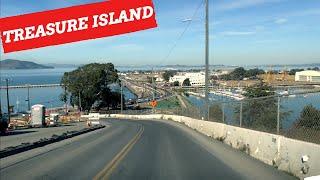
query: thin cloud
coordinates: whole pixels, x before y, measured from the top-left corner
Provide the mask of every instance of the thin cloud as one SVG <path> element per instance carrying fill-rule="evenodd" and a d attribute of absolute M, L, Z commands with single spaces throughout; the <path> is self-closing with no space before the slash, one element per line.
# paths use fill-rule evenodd
<path fill-rule="evenodd" d="M 144 49 L 144 47 L 140 45 L 136 44 L 122 44 L 118 45 L 115 45 L 110 48 L 113 50 L 128 51 L 143 51 Z"/>
<path fill-rule="evenodd" d="M 278 18 L 280 19 L 276 19 L 274 22 L 277 24 L 283 24 L 287 23 L 288 20 L 285 18 Z"/>
<path fill-rule="evenodd" d="M 256 32 L 254 31 L 224 31 L 226 32 L 222 32 L 221 35 L 226 36 L 246 36 L 256 34 Z"/>
<path fill-rule="evenodd" d="M 264 31 L 265 30 L 265 26 L 261 25 L 258 25 L 254 27 L 255 29 L 255 31 Z"/>
<path fill-rule="evenodd" d="M 268 3 L 276 3 L 284 1 L 282 0 L 233 0 L 233 1 L 225 3 L 221 3 L 217 5 L 217 9 L 221 11 L 224 11 L 233 10 L 245 8 L 261 5 Z"/>
<path fill-rule="evenodd" d="M 279 42 L 279 40 L 269 39 L 265 39 L 267 40 L 261 40 L 255 41 L 255 43 L 260 44 L 266 44 Z"/>
<path fill-rule="evenodd" d="M 307 16 L 320 15 L 320 8 L 315 8 L 311 9 L 308 9 L 297 11 L 284 14 L 285 15 L 289 17 L 296 17 Z"/>

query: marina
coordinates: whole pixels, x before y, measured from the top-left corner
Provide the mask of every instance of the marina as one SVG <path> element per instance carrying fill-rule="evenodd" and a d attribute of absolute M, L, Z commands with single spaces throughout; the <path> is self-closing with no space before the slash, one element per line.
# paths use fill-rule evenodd
<path fill-rule="evenodd" d="M 221 90 L 211 91 L 209 92 L 211 93 L 219 96 L 223 96 L 231 98 L 239 101 L 245 99 L 245 97 L 240 93 L 236 93 L 231 91 L 231 90 L 229 91 L 223 90 L 219 89 Z"/>
<path fill-rule="evenodd" d="M 245 99 L 245 98 L 242 94 L 236 93 L 230 91 L 220 90 L 216 90 L 214 91 L 210 91 L 210 94 L 214 94 L 213 95 L 226 97 L 239 101 Z M 203 98 L 205 97 L 204 93 L 188 92 L 188 94 L 193 95 L 198 97 Z"/>

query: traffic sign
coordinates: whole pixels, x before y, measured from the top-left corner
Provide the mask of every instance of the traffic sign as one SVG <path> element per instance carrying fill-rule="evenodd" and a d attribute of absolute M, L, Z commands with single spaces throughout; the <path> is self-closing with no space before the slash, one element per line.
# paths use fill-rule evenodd
<path fill-rule="evenodd" d="M 158 101 L 154 100 L 150 102 L 150 104 L 154 109 L 156 107 L 158 103 L 156 102 Z"/>

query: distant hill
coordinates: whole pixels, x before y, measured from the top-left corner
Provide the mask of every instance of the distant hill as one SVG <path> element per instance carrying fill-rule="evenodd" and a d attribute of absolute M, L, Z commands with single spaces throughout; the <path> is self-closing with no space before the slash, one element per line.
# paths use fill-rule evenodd
<path fill-rule="evenodd" d="M 0 69 L 51 69 L 55 68 L 51 66 L 47 66 L 43 65 L 28 61 L 23 61 L 11 59 L 5 59 L 7 60 L 0 61 Z"/>

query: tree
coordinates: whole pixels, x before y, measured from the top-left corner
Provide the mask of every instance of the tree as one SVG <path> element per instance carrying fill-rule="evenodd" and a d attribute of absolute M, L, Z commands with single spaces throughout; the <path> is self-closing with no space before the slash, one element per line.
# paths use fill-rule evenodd
<path fill-rule="evenodd" d="M 147 80 L 149 84 L 153 84 L 151 83 L 156 82 L 156 77 L 153 77 L 147 76 Z"/>
<path fill-rule="evenodd" d="M 265 71 L 261 69 L 256 68 L 254 69 L 246 70 L 242 67 L 238 67 L 240 68 L 236 68 L 235 70 L 228 74 L 222 75 L 220 78 L 223 80 L 238 80 L 236 81 L 243 80 L 245 78 L 256 78 L 258 75 L 266 73 L 265 72 Z"/>
<path fill-rule="evenodd" d="M 286 136 L 294 139 L 298 139 L 303 141 L 315 143 L 319 144 L 320 142 L 320 138 L 319 140 L 320 134 L 320 109 L 316 109 L 312 104 L 305 106 L 301 112 L 300 115 L 297 119 L 297 120 L 292 126 L 286 133 Z"/>
<path fill-rule="evenodd" d="M 301 127 L 311 128 L 315 129 L 320 130 L 320 110 L 317 109 L 311 105 L 306 105 L 300 114 L 300 116 L 296 124 L 296 126 Z"/>
<path fill-rule="evenodd" d="M 223 111 L 221 106 L 217 104 L 215 104 L 209 108 L 209 120 L 211 121 L 218 122 L 222 122 L 223 120 Z"/>
<path fill-rule="evenodd" d="M 248 97 L 249 98 L 255 98 L 260 97 L 271 96 L 275 94 L 274 89 L 270 86 L 267 85 L 263 83 L 259 83 L 258 85 L 246 88 L 245 91 L 244 96 Z"/>
<path fill-rule="evenodd" d="M 163 79 L 167 82 L 169 82 L 170 78 L 174 76 L 177 72 L 172 70 L 168 70 L 170 71 L 165 71 L 162 75 Z"/>
<path fill-rule="evenodd" d="M 220 76 L 220 79 L 223 80 L 227 81 L 232 80 L 231 75 L 229 74 L 224 74 Z"/>
<path fill-rule="evenodd" d="M 261 69 L 256 68 L 254 69 L 250 69 L 245 72 L 245 77 L 249 78 L 256 77 L 259 75 L 260 75 L 265 73 L 265 71 Z"/>
<path fill-rule="evenodd" d="M 68 104 L 67 106 L 68 98 L 69 94 L 68 93 L 66 89 L 66 87 L 63 92 L 64 93 L 61 93 L 59 97 L 60 101 L 64 102 L 65 108 L 65 113 L 68 113 Z"/>
<path fill-rule="evenodd" d="M 66 92 L 62 92 L 64 93 L 61 93 L 59 97 L 60 101 L 63 101 L 61 102 L 67 103 L 68 99 L 68 93 Z"/>
<path fill-rule="evenodd" d="M 242 115 L 243 123 L 242 121 L 244 127 L 252 128 L 258 130 L 270 132 L 275 132 L 277 128 L 277 122 L 278 102 L 273 88 L 262 83 L 261 83 L 253 87 L 249 87 L 245 89 L 246 93 L 243 95 L 249 98 L 242 102 L 243 107 L 242 110 Z M 281 110 L 280 118 L 283 119 L 290 113 L 283 110 Z M 236 113 L 240 116 L 240 105 L 236 109 Z M 281 129 L 281 123 L 280 126 Z"/>
<path fill-rule="evenodd" d="M 233 76 L 231 76 L 233 80 L 243 80 L 244 76 L 245 78 L 246 70 L 242 67 L 238 67 L 240 68 L 236 68 L 231 74 Z"/>
<path fill-rule="evenodd" d="M 97 104 L 96 109 L 99 110 L 102 108 L 106 107 L 114 109 L 117 109 L 121 104 L 121 94 L 117 92 L 106 92 L 101 94 L 101 98 Z M 125 107 L 124 101 L 125 103 L 124 96 L 123 99 L 123 107 Z"/>
<path fill-rule="evenodd" d="M 191 86 L 190 79 L 188 78 L 186 78 L 183 82 L 182 86 Z"/>
<path fill-rule="evenodd" d="M 295 75 L 296 73 L 297 72 L 304 71 L 304 69 L 291 69 L 288 74 L 291 75 Z"/>
<path fill-rule="evenodd" d="M 173 84 L 173 86 L 179 86 L 180 85 L 179 81 L 175 81 Z"/>
<path fill-rule="evenodd" d="M 81 97 L 81 106 L 83 110 L 90 111 L 92 107 L 96 102 L 99 107 L 101 102 L 105 103 L 105 97 L 111 94 L 111 91 L 108 86 L 113 83 L 114 83 L 118 80 L 118 76 L 117 71 L 112 63 L 101 64 L 97 63 L 92 63 L 94 64 L 89 64 L 81 67 L 71 72 L 66 72 L 62 78 L 61 83 L 66 89 L 70 96 L 70 101 L 72 105 L 76 104 L 80 107 L 79 100 L 79 94 Z M 113 99 L 112 102 L 116 102 L 119 103 L 117 99 Z M 112 104 L 103 104 L 109 106 Z"/>

